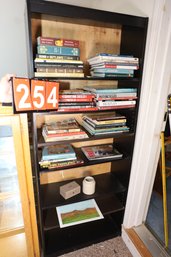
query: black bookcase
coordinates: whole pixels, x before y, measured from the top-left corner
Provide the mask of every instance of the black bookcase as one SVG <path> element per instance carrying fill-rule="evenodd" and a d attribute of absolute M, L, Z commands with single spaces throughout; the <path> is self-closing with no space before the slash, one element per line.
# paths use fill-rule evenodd
<path fill-rule="evenodd" d="M 123 153 L 123 158 L 118 160 L 108 161 L 103 160 L 99 161 L 88 162 L 81 152 L 78 146 L 75 148 L 78 154 L 84 159 L 84 163 L 77 167 L 49 170 L 40 168 L 38 162 L 42 147 L 49 145 L 61 143 L 62 142 L 55 142 L 45 143 L 41 135 L 41 126 L 47 117 L 51 117 L 60 119 L 65 115 L 78 116 L 83 113 L 38 112 L 32 113 L 32 132 L 31 130 L 33 161 L 33 181 L 35 190 L 37 217 L 38 222 L 41 256 L 46 256 L 50 257 L 59 255 L 72 250 L 119 235 L 121 231 L 121 226 L 123 218 L 129 181 L 137 122 L 142 79 L 146 39 L 148 22 L 148 18 L 122 14 L 56 3 L 56 2 L 33 0 L 27 0 L 28 48 L 28 59 L 30 70 L 30 78 L 34 77 L 34 61 L 36 50 L 36 38 L 42 35 L 47 36 L 58 37 L 58 29 L 59 31 L 59 37 L 68 38 L 75 33 L 75 39 L 82 41 L 80 48 L 82 55 L 82 59 L 86 62 L 89 54 L 94 55 L 97 51 L 104 52 L 113 49 L 113 53 L 118 54 L 124 54 L 132 55 L 139 58 L 139 70 L 136 71 L 134 78 L 116 78 L 102 79 L 91 78 L 87 76 L 83 78 L 48 78 L 59 82 L 60 86 L 68 88 L 74 88 L 81 85 L 97 85 L 112 86 L 113 82 L 118 88 L 127 87 L 133 87 L 137 88 L 138 95 L 135 108 L 123 109 L 118 111 L 127 117 L 128 123 L 130 129 L 129 133 L 112 134 L 101 136 L 91 136 L 87 139 L 75 140 L 70 140 L 69 143 L 74 144 L 93 142 L 105 142 L 109 140 Z M 105 218 L 100 220 L 60 229 L 55 207 L 88 199 L 95 198 L 100 209 Z M 94 195 L 87 196 L 82 193 L 67 200 L 63 199 L 59 192 L 59 187 L 74 179 L 81 187 L 84 176 L 84 172 L 80 170 L 87 168 L 96 180 L 96 190 Z M 64 179 L 57 176 L 65 171 L 69 173 Z M 95 167 L 96 172 L 90 171 Z M 108 165 L 105 171 L 104 165 Z M 88 72 L 88 65 L 85 72 Z M 72 32 L 68 30 L 72 27 Z M 71 172 L 73 168 L 75 173 Z M 76 174 L 75 178 L 72 174 Z"/>

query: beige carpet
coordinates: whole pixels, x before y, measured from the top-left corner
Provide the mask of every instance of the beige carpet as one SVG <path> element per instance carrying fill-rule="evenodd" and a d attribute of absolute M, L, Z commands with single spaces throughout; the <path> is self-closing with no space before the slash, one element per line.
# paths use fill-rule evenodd
<path fill-rule="evenodd" d="M 126 246 L 121 237 L 117 237 L 112 239 L 99 243 L 95 244 L 94 244 L 88 247 L 66 254 L 59 256 L 62 257 L 132 257 L 131 253 L 129 251 Z"/>

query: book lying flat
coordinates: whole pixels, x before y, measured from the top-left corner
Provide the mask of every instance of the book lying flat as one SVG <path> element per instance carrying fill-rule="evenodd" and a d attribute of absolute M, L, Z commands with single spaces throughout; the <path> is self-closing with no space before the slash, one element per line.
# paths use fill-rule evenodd
<path fill-rule="evenodd" d="M 81 149 L 83 153 L 84 153 L 88 160 L 95 160 L 112 159 L 118 159 L 122 158 L 123 154 L 118 151 L 112 144 L 106 144 L 102 145 L 97 145 L 82 147 Z"/>
<path fill-rule="evenodd" d="M 58 160 L 56 159 L 69 158 L 74 157 L 76 156 L 75 152 L 73 148 L 70 144 L 59 144 L 57 145 L 53 145 L 44 147 L 42 151 L 42 160 L 50 160 L 54 159 Z"/>
<path fill-rule="evenodd" d="M 77 122 L 75 118 L 67 118 L 69 119 L 64 119 L 60 121 L 53 122 L 44 124 L 43 129 L 48 134 L 52 134 L 68 132 L 77 132 L 81 130 L 78 123 Z"/>

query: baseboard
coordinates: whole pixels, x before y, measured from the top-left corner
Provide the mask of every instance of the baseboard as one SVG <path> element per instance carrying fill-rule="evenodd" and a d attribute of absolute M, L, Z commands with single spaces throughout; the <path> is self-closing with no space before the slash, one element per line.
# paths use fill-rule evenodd
<path fill-rule="evenodd" d="M 134 228 L 128 229 L 124 229 L 126 228 L 122 227 L 122 238 L 129 250 L 133 256 L 134 257 L 154 257 L 158 256 L 163 257 L 169 257 L 169 255 L 156 239 L 146 227 L 145 225 L 141 225 L 139 226 Z"/>

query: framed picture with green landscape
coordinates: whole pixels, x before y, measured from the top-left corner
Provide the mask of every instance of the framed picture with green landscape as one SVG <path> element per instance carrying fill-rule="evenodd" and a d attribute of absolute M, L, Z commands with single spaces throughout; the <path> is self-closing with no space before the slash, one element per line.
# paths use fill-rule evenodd
<path fill-rule="evenodd" d="M 89 222 L 100 219 L 104 218 L 99 208 L 94 199 L 89 199 L 91 200 L 82 201 L 71 204 L 56 207 L 60 228 L 62 228 L 70 226 L 77 225 L 82 223 Z"/>

